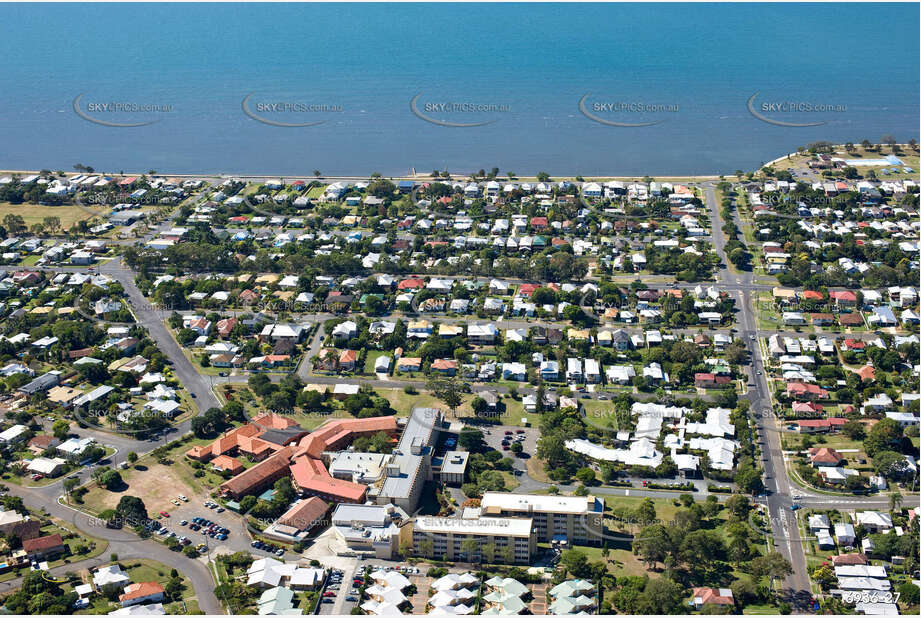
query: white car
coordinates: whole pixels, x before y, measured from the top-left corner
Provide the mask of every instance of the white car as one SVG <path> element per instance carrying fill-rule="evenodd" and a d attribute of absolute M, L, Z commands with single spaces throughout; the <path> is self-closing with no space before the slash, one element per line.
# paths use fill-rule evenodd
<path fill-rule="evenodd" d="M 188 502 L 188 498 L 185 496 L 181 494 L 179 496 L 178 494 L 178 499 L 184 502 Z"/>

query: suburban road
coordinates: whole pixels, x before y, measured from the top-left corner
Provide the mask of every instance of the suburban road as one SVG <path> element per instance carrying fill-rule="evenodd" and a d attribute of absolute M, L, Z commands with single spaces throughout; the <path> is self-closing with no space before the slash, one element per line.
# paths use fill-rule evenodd
<path fill-rule="evenodd" d="M 779 432 L 773 422 L 769 387 L 765 374 L 751 300 L 751 287 L 752 273 L 748 271 L 732 272 L 725 250 L 726 238 L 722 230 L 722 221 L 714 183 L 704 183 L 703 187 L 706 205 L 711 221 L 713 245 L 721 261 L 717 281 L 732 289 L 737 296 L 740 324 L 739 333 L 748 346 L 751 357 L 750 380 L 754 385 L 747 394 L 758 432 L 763 439 L 762 452 L 763 476 L 767 490 L 765 499 L 775 548 L 791 563 L 793 572 L 782 582 L 784 599 L 797 611 L 811 609 L 811 586 L 803 546 L 794 512 L 789 510 L 792 503 L 792 488 L 786 473 Z"/>

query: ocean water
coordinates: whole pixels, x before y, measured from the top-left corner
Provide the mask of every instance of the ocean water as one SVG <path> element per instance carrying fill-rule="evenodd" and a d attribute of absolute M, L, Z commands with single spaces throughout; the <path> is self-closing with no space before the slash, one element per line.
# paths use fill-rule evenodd
<path fill-rule="evenodd" d="M 901 141 L 919 137 L 919 6 L 915 4 L 315 4 L 102 4 L 0 4 L 0 169 L 70 169 L 78 163 L 105 170 L 310 176 L 316 169 L 325 174 L 395 174 L 443 169 L 458 173 L 495 167 L 520 174 L 647 175 L 728 173 L 751 168 L 814 140 L 859 141 L 891 134 Z M 753 108 L 770 121 L 820 126 L 782 126 L 757 119 L 746 106 L 754 94 Z M 116 111 L 99 110 L 102 103 L 126 104 Z M 113 124 L 154 122 L 140 127 L 107 126 Z M 159 110 L 134 110 L 134 106 L 161 106 Z M 609 122 L 655 125 L 613 126 Z M 441 105 L 469 105 L 446 111 Z M 274 126 L 272 122 L 312 126 Z"/>

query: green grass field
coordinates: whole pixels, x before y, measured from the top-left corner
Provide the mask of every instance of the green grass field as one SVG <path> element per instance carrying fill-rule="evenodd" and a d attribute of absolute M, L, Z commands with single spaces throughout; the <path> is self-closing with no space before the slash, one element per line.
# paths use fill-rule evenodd
<path fill-rule="evenodd" d="M 12 204 L 8 202 L 0 202 L 0 221 L 9 214 L 21 215 L 27 227 L 42 222 L 47 217 L 59 217 L 62 229 L 66 230 L 73 226 L 77 221 L 94 218 L 91 214 L 75 205 L 52 206 L 43 206 L 35 204 Z"/>

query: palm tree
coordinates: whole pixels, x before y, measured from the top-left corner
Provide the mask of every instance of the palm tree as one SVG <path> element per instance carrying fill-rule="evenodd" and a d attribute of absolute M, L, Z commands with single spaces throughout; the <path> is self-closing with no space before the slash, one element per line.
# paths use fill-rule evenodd
<path fill-rule="evenodd" d="M 903 503 L 903 497 L 901 493 L 893 491 L 889 495 L 889 505 L 890 511 L 897 512 L 895 511 L 900 511 Z"/>

